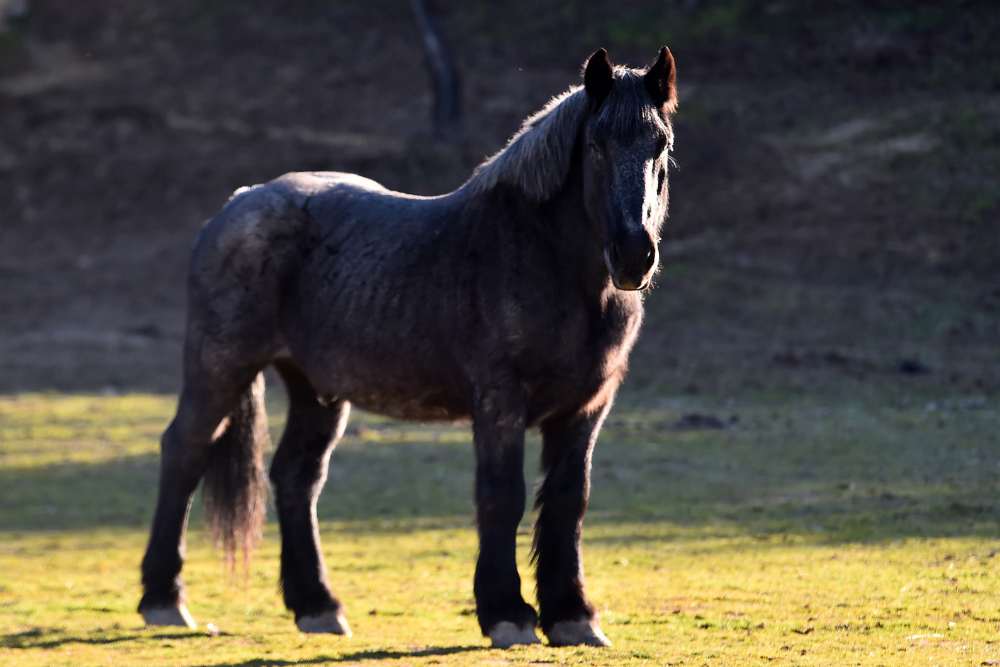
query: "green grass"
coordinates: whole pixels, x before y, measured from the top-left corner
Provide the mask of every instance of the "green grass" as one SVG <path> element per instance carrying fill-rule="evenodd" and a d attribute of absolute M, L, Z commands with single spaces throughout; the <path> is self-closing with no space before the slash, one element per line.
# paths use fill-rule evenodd
<path fill-rule="evenodd" d="M 134 609 L 138 599 L 138 567 L 155 493 L 158 433 L 171 415 L 172 396 L 22 395 L 0 399 L 0 664 L 34 665 L 541 664 L 703 665 L 1000 664 L 1000 523 L 999 408 L 974 396 L 946 395 L 906 402 L 889 393 L 881 400 L 790 397 L 751 400 L 704 398 L 624 400 L 611 417 L 594 459 L 594 491 L 584 537 L 589 589 L 614 648 L 606 650 L 535 647 L 504 652 L 488 649 L 476 626 L 470 580 L 476 551 L 471 507 L 471 448 L 466 428 L 411 425 L 359 414 L 336 455 L 320 511 L 330 581 L 347 606 L 355 638 L 300 635 L 282 606 L 276 582 L 278 552 L 275 522 L 270 520 L 264 543 L 245 573 L 228 574 L 194 517 L 185 572 L 192 610 L 200 622 L 217 624 L 220 634 L 144 629 Z M 518 539 L 525 597 L 533 598 L 528 555 L 531 516 L 527 516 Z M 728 425 L 721 429 L 681 430 L 676 422 L 688 413 L 712 414 Z M 272 428 L 281 428 L 279 398 L 273 407 Z M 530 459 L 537 460 L 538 442 L 530 440 Z"/>

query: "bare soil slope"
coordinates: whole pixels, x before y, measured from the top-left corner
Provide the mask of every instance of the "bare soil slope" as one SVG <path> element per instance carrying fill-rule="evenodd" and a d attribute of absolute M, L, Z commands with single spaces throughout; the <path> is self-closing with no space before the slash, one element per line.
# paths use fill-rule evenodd
<path fill-rule="evenodd" d="M 827 3 L 821 12 L 798 3 L 524 2 L 461 5 L 441 15 L 465 80 L 465 138 L 445 146 L 428 136 L 430 96 L 420 42 L 406 3 L 379 0 L 363 3 L 299 2 L 253 10 L 238 2 L 84 3 L 35 0 L 30 15 L 0 39 L 0 389 L 176 389 L 184 304 L 183 279 L 188 250 L 196 231 L 236 187 L 304 168 L 357 171 L 400 189 L 429 193 L 453 188 L 532 111 L 576 79 L 578 65 L 595 46 L 608 46 L 619 61 L 640 65 L 668 42 L 678 57 L 682 90 L 669 240 L 630 387 L 648 396 L 677 392 L 823 389 L 850 392 L 875 382 L 916 383 L 993 397 L 1000 387 L 1000 66 L 997 11 L 987 3 L 880 3 L 876 11 L 855 2 Z"/>

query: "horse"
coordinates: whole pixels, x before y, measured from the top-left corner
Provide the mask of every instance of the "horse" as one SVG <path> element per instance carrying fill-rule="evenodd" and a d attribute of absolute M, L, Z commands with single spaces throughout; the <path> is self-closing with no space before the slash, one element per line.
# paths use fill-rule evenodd
<path fill-rule="evenodd" d="M 658 269 L 660 232 L 668 209 L 667 173 L 673 141 L 672 117 L 677 104 L 675 61 L 664 46 L 652 64 L 639 70 L 613 65 L 603 48 L 585 62 L 582 80 L 527 119 L 502 150 L 484 161 L 461 187 L 445 195 L 427 197 L 396 192 L 359 175 L 335 172 L 298 172 L 238 190 L 196 236 L 187 279 L 188 306 L 183 357 L 183 382 L 175 415 L 162 436 L 158 496 L 147 548 L 141 566 L 143 593 L 138 609 L 147 625 L 197 626 L 188 609 L 181 577 L 186 525 L 193 494 L 202 478 L 207 520 L 229 559 L 239 547 L 246 555 L 259 538 L 270 480 L 281 533 L 280 581 L 285 603 L 301 632 L 351 635 L 342 604 L 329 587 L 321 554 L 316 509 L 332 453 L 345 430 L 351 404 L 402 420 L 471 420 L 475 454 L 475 500 L 479 549 L 473 584 L 479 628 L 495 647 L 539 643 L 538 626 L 552 645 L 609 645 L 585 591 L 581 552 L 582 522 L 589 498 L 592 450 L 620 385 L 643 317 L 643 299 Z M 538 427 L 543 442 L 532 555 L 536 571 L 538 612 L 523 599 L 515 555 L 515 534 L 527 504 L 523 467 L 525 430 Z M 266 475 L 262 452 L 269 446 L 262 370 L 272 365 L 288 389 L 287 423 Z"/>

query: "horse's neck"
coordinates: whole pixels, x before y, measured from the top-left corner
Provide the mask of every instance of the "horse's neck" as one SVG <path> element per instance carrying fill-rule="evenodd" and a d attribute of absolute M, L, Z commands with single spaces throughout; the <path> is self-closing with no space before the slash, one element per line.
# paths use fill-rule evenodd
<path fill-rule="evenodd" d="M 565 264 L 572 268 L 576 280 L 589 297 L 605 300 L 609 289 L 613 289 L 604 258 L 604 249 L 596 226 L 589 220 L 583 197 L 582 177 L 572 172 L 567 183 L 555 197 L 540 207 L 540 212 L 546 219 L 544 224 L 549 225 L 559 245 L 561 255 L 566 258 Z"/>
<path fill-rule="evenodd" d="M 534 201 L 524 193 L 511 186 L 498 185 L 486 191 L 472 191 L 461 189 L 450 198 L 449 204 L 463 211 L 455 217 L 466 231 L 474 226 L 491 225 L 503 226 L 520 225 L 531 229 L 531 233 L 515 235 L 526 242 L 542 243 L 547 247 L 556 249 L 554 268 L 567 289 L 582 290 L 586 299 L 605 304 L 610 300 L 620 301 L 629 308 L 641 308 L 641 300 L 636 293 L 622 292 L 613 287 L 603 256 L 604 249 L 594 225 L 589 221 L 583 198 L 582 176 L 577 162 L 564 185 L 551 199 L 541 203 Z M 497 234 L 486 234 L 485 238 L 511 238 L 499 229 Z"/>

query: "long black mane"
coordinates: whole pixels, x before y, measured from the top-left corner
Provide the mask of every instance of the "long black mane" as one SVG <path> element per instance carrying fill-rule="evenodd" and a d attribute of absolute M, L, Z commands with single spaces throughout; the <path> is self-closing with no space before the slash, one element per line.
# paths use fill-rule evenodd
<path fill-rule="evenodd" d="M 500 184 L 514 185 L 536 201 L 544 201 L 562 187 L 571 167 L 575 145 L 580 135 L 581 126 L 592 107 L 583 86 L 575 86 L 553 98 L 540 110 L 527 118 L 505 146 L 478 166 L 463 187 L 478 193 Z M 615 79 L 621 82 L 598 109 L 594 121 L 596 131 L 606 135 L 623 137 L 632 136 L 649 127 L 657 127 L 672 140 L 674 130 L 665 121 L 661 110 L 655 106 L 642 85 L 642 73 L 633 69 L 619 67 L 615 69 Z"/>

